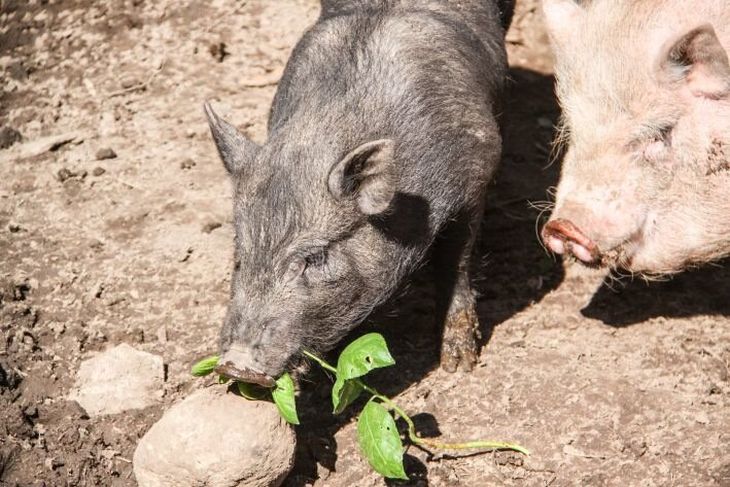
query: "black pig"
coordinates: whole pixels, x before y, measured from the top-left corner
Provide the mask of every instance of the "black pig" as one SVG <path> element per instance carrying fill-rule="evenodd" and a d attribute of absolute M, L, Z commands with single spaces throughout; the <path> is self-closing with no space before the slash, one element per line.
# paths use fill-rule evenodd
<path fill-rule="evenodd" d="M 444 329 L 441 363 L 444 370 L 471 369 L 477 357 L 475 334 L 478 324 L 469 272 L 472 248 L 482 217 L 486 187 L 501 157 L 501 139 L 496 114 L 506 74 L 504 30 L 511 16 L 511 0 L 407 0 L 323 1 L 320 18 L 295 47 L 282 78 L 271 109 L 266 144 L 258 146 L 216 115 L 208 103 L 205 107 L 212 134 L 234 187 L 235 255 L 229 310 L 221 335 L 221 374 L 265 385 L 299 360 L 301 350 L 326 351 L 366 318 L 375 307 L 385 302 L 422 263 L 431 249 L 443 303 Z"/>

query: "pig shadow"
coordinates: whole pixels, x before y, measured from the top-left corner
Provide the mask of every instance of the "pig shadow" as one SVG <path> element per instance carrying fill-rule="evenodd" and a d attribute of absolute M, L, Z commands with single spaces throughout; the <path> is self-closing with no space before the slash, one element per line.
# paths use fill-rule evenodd
<path fill-rule="evenodd" d="M 423 242 L 429 235 L 429 221 L 430 209 L 429 202 L 421 196 L 407 193 L 397 192 L 394 196 L 387 213 L 382 216 L 372 217 L 370 222 L 388 238 L 406 247 L 413 247 Z"/>
<path fill-rule="evenodd" d="M 556 127 L 560 116 L 560 109 L 554 94 L 554 77 L 529 70 L 514 68 L 509 71 L 510 80 L 503 116 L 503 161 L 489 190 L 480 248 L 482 259 L 481 271 L 478 275 L 477 289 L 480 294 L 478 308 L 482 337 L 481 346 L 487 346 L 494 328 L 541 298 L 559 285 L 564 277 L 563 267 L 543 247 L 538 236 L 538 231 L 550 213 L 552 198 L 548 195 L 558 182 L 561 154 L 552 150 Z"/>
<path fill-rule="evenodd" d="M 560 111 L 554 96 L 552 77 L 524 69 L 512 69 L 502 116 L 503 136 L 503 159 L 502 164 L 489 188 L 481 235 L 475 249 L 475 268 L 473 272 L 477 293 L 482 347 L 487 346 L 493 328 L 540 299 L 563 281 L 563 268 L 542 247 L 537 237 L 537 225 L 541 214 L 540 203 L 548 199 L 547 190 L 558 182 L 559 164 L 549 165 L 550 149 Z M 437 273 L 427 262 L 409 281 L 393 299 L 375 311 L 367 321 L 342 340 L 340 346 L 326 356 L 332 363 L 345 345 L 366 332 L 376 331 L 384 335 L 398 368 L 385 369 L 368 374 L 367 382 L 385 395 L 394 396 L 421 380 L 439 365 L 442 324 L 439 319 L 436 283 L 448 278 Z M 299 404 L 301 425 L 297 430 L 298 441 L 294 469 L 283 485 L 297 487 L 324 476 L 336 467 L 338 445 L 334 438 L 335 433 L 354 420 L 364 403 L 362 398 L 340 415 L 331 415 L 331 377 L 314 366 L 301 383 Z M 399 218 L 377 222 L 385 232 L 407 244 L 422 233 L 424 219 L 428 213 L 422 202 L 410 195 L 398 194 L 396 203 L 401 210 L 412 212 L 406 223 Z M 411 480 L 396 485 L 428 485 L 426 466 L 415 456 L 407 455 L 405 459 L 406 472 Z M 417 431 L 424 436 L 439 437 L 438 420 L 429 415 L 414 415 Z M 356 440 L 354 436 L 341 446 L 349 451 Z M 391 213 L 403 215 L 403 211 Z"/>
<path fill-rule="evenodd" d="M 730 258 L 673 276 L 662 282 L 646 282 L 638 279 L 616 283 L 604 283 L 594 295 L 589 303 L 581 312 L 586 317 L 598 319 L 611 326 L 625 327 L 657 317 L 668 317 L 679 318 L 699 315 L 722 316 L 730 316 Z"/>

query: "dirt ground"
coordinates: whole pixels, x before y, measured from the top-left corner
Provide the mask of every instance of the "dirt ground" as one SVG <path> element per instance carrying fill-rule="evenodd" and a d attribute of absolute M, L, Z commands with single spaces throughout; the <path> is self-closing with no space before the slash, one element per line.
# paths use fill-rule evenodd
<path fill-rule="evenodd" d="M 319 12 L 317 0 L 183 1 L 159 0 L 0 0 L 0 287 L 0 484 L 10 486 L 135 485 L 131 460 L 137 441 L 168 407 L 205 383 L 188 375 L 191 362 L 214 351 L 225 310 L 232 251 L 229 183 L 210 139 L 201 106 L 204 99 L 213 99 L 228 118 L 258 141 L 264 140 L 266 115 L 279 76 L 294 43 Z M 532 451 L 528 458 L 508 452 L 443 457 L 410 447 L 405 458 L 412 485 L 453 486 L 513 485 L 517 486 L 612 485 L 671 486 L 730 485 L 730 268 L 721 264 L 686 273 L 666 282 L 612 281 L 601 273 L 553 260 L 541 247 L 534 231 L 540 208 L 558 177 L 559 164 L 548 165 L 553 129 L 559 114 L 552 92 L 551 59 L 536 0 L 521 0 L 508 40 L 512 77 L 505 112 L 505 158 L 489 198 L 482 248 L 484 259 L 479 306 L 484 345 L 478 367 L 471 373 L 447 374 L 438 369 L 438 331 L 431 319 L 427 269 L 419 275 L 416 290 L 393 303 L 372 326 L 386 335 L 398 364 L 395 371 L 378 374 L 371 382 L 415 415 L 421 433 L 446 439 L 490 438 L 517 441 Z M 375 486 L 384 484 L 359 455 L 352 416 L 331 417 L 326 377 L 315 371 L 301 386 L 297 460 L 286 486 Z M 91 419 L 76 403 L 65 400 L 82 359 L 121 342 L 162 356 L 167 367 L 163 401 L 147 409 Z"/>

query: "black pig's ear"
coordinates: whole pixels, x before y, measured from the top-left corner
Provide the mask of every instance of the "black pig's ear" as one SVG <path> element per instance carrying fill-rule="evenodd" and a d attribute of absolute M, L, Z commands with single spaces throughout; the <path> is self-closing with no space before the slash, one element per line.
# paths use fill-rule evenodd
<path fill-rule="evenodd" d="M 394 156 L 394 142 L 389 139 L 380 139 L 363 144 L 353 150 L 331 168 L 328 178 L 328 189 L 335 199 L 339 201 L 350 197 L 355 198 L 360 209 L 365 215 L 377 215 L 385 212 L 394 196 L 396 184 Z"/>
<path fill-rule="evenodd" d="M 205 102 L 204 108 L 212 135 L 221 158 L 228 172 L 233 175 L 241 172 L 243 168 L 249 164 L 259 149 L 259 146 L 250 140 L 240 132 L 233 126 L 218 116 L 213 109 L 209 102 Z"/>
<path fill-rule="evenodd" d="M 671 84 L 686 83 L 693 95 L 713 99 L 721 99 L 730 95 L 730 65 L 727 55 L 711 24 L 704 24 L 684 32 L 665 43 L 661 50 L 658 64 L 659 76 Z"/>

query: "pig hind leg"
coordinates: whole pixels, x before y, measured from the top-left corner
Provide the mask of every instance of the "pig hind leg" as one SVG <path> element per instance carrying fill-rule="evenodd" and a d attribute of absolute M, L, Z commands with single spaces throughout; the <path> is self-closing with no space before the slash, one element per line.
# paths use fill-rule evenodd
<path fill-rule="evenodd" d="M 438 297 L 438 316 L 442 318 L 444 323 L 441 353 L 441 367 L 448 372 L 455 372 L 459 367 L 466 372 L 472 370 L 478 358 L 478 349 L 477 340 L 479 324 L 476 308 L 475 293 L 472 288 L 470 273 L 473 255 L 473 247 L 478 234 L 482 216 L 483 205 L 474 211 L 465 212 L 449 224 L 440 235 L 434 248 L 433 259 Z"/>

